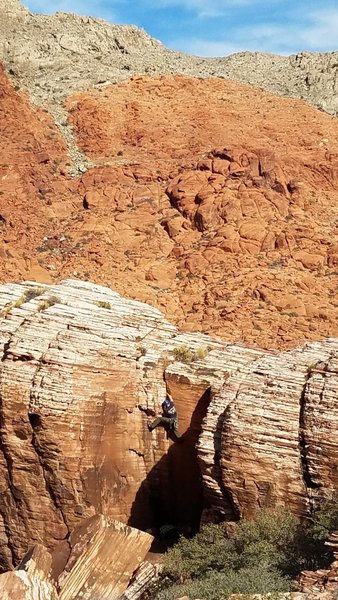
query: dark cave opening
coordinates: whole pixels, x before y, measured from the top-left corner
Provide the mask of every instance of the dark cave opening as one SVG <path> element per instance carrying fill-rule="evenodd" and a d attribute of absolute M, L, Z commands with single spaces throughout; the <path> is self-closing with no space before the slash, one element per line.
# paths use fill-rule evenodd
<path fill-rule="evenodd" d="M 34 430 L 40 427 L 41 425 L 41 416 L 35 413 L 28 413 L 29 422 Z"/>
<path fill-rule="evenodd" d="M 158 551 L 175 542 L 181 534 L 188 536 L 195 534 L 199 529 L 201 514 L 204 507 L 203 484 L 197 457 L 197 444 L 202 428 L 202 422 L 205 416 L 210 400 L 210 388 L 208 388 L 199 399 L 192 414 L 189 426 L 183 433 L 179 441 L 173 440 L 166 455 L 153 467 L 139 489 L 132 507 L 131 514 L 128 524 L 139 529 L 150 531 L 155 537 L 153 551 Z"/>

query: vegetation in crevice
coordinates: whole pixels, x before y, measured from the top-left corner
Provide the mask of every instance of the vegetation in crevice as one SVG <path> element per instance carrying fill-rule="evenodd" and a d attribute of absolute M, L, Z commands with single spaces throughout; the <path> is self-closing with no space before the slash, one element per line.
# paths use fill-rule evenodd
<path fill-rule="evenodd" d="M 41 301 L 38 305 L 37 310 L 39 312 L 41 312 L 58 303 L 60 303 L 60 299 L 56 296 L 51 296 L 47 298 L 42 300 Z"/>
<path fill-rule="evenodd" d="M 111 304 L 107 301 L 96 301 L 94 304 L 100 308 L 102 308 L 106 309 L 111 310 Z"/>
<path fill-rule="evenodd" d="M 208 348 L 203 346 L 199 347 L 195 350 L 190 349 L 187 345 L 182 345 L 177 347 L 173 351 L 173 355 L 175 360 L 186 364 L 199 360 L 203 360 L 207 356 L 208 352 Z"/>

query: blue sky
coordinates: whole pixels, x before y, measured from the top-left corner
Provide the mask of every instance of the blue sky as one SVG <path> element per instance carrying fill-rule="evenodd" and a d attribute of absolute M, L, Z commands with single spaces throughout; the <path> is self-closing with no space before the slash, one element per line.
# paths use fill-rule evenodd
<path fill-rule="evenodd" d="M 338 51 L 338 0 L 147 0 L 23 0 L 24 4 L 33 12 L 52 14 L 57 11 L 72 12 L 83 15 L 97 16 L 118 24 L 133 24 L 141 27 L 169 48 L 202 56 L 222 56 L 246 50 L 285 54 L 290 54 L 302 51 Z"/>

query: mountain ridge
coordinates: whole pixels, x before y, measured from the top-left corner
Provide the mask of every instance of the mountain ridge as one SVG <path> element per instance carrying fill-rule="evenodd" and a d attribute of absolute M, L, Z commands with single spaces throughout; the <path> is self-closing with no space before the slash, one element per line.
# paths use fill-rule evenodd
<path fill-rule="evenodd" d="M 259 87 L 275 94 L 301 98 L 320 109 L 336 116 L 338 111 L 338 52 L 324 53 L 301 52 L 290 56 L 284 56 L 255 52 L 241 52 L 221 58 L 202 58 L 167 49 L 163 44 L 135 26 L 125 25 L 113 25 L 101 19 L 57 12 L 54 16 L 31 14 L 19 0 L 0 0 L 0 33 L 4 41 L 0 53 L 0 58 L 11 78 L 22 89 L 28 91 L 34 103 L 47 104 L 48 108 L 61 105 L 65 97 L 73 92 L 118 82 L 140 74 L 180 74 L 203 78 L 220 77 Z"/>

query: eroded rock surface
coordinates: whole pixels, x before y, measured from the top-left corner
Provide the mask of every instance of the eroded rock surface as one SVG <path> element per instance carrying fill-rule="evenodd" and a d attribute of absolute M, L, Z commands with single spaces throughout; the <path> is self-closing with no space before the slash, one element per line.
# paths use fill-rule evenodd
<path fill-rule="evenodd" d="M 197 460 L 195 448 L 205 410 L 206 399 L 193 419 L 197 402 L 209 386 L 207 374 L 216 368 L 212 358 L 223 344 L 197 335 L 179 336 L 177 330 L 165 320 L 159 311 L 143 304 L 122 299 L 118 294 L 88 283 L 70 282 L 37 291 L 36 286 L 8 285 L 1 289 L 2 320 L 1 407 L 2 438 L 1 471 L 2 488 L 1 515 L 2 564 L 8 567 L 22 556 L 29 544 L 43 540 L 53 549 L 81 520 L 98 512 L 121 521 L 145 528 L 171 521 L 173 511 L 182 525 L 198 522 L 202 499 L 201 482 L 196 478 Z M 186 401 L 180 410 L 180 426 L 187 434 L 187 447 L 175 446 L 170 452 L 162 428 L 149 435 L 146 422 L 158 412 L 165 393 L 164 371 L 175 347 L 185 344 L 196 348 L 205 343 L 210 345 L 209 365 L 196 379 L 195 389 L 185 389 Z M 189 499 L 190 486 L 192 493 L 199 491 L 192 511 Z M 40 295 L 30 300 L 24 295 L 27 288 Z M 183 480 L 188 496 L 180 494 L 180 485 Z M 222 364 L 215 358 L 219 371 L 218 378 L 222 378 Z M 170 375 L 169 385 L 174 387 L 177 377 Z M 182 472 L 181 461 L 189 470 Z"/>
<path fill-rule="evenodd" d="M 50 553 L 39 543 L 27 553 L 23 560 L 15 571 L 11 571 L 0 575 L 0 594 L 1 600 L 59 600 L 56 588 L 50 577 L 52 560 Z"/>
<path fill-rule="evenodd" d="M 72 533 L 69 540 L 71 551 L 66 565 L 58 580 L 59 596 L 60 600 L 91 600 L 94 596 L 101 599 L 114 600 L 120 598 L 127 588 L 129 581 L 148 551 L 153 540 L 152 536 L 144 532 L 126 526 L 101 515 L 91 518 Z"/>
<path fill-rule="evenodd" d="M 98 513 L 143 529 L 154 529 L 174 521 L 184 532 L 197 527 L 201 517 L 233 519 L 243 515 L 253 515 L 260 508 L 289 504 L 297 515 L 308 516 L 316 499 L 330 493 L 337 486 L 334 391 L 337 387 L 337 340 L 331 339 L 284 353 L 270 352 L 228 343 L 200 334 L 181 334 L 156 309 L 141 303 L 124 299 L 115 292 L 87 282 L 69 280 L 57 285 L 37 287 L 34 283 L 3 285 L 0 289 L 2 359 L 1 364 L 1 447 L 0 464 L 1 564 L 4 569 L 16 564 L 31 543 L 43 541 L 51 551 L 55 549 L 81 521 Z M 147 423 L 159 410 L 167 388 L 172 393 L 178 409 L 182 443 L 170 443 L 161 427 L 148 433 Z"/>
<path fill-rule="evenodd" d="M 97 515 L 82 522 L 71 534 L 67 540 L 55 549 L 53 556 L 40 544 L 32 548 L 24 558 L 16 570 L 0 575 L 0 600 L 91 600 L 95 598 L 114 600 L 129 590 L 129 583 L 135 571 L 140 571 L 144 574 L 138 588 L 147 589 L 151 573 L 143 560 L 153 540 L 152 536 L 101 515 Z M 150 570 L 154 576 L 154 569 Z"/>
<path fill-rule="evenodd" d="M 253 516 L 259 509 L 286 504 L 299 516 L 308 516 L 316 503 L 323 495 L 332 493 L 337 487 L 336 465 L 338 445 L 333 429 L 336 418 L 335 393 L 337 386 L 337 340 L 329 339 L 321 343 L 309 344 L 290 352 L 257 356 L 228 378 L 221 389 L 211 394 L 211 399 L 199 444 L 199 453 L 208 496 L 211 490 L 210 501 L 214 508 L 218 505 L 219 515 L 229 517 L 229 507 L 234 518 Z"/>
<path fill-rule="evenodd" d="M 68 177 L 66 147 L 47 112 L 32 109 L 23 95 L 15 91 L 1 71 L 2 96 L 0 100 L 5 126 L 0 142 L 2 167 L 0 182 L 0 264 L 2 281 L 37 280 L 48 283 L 74 276 L 111 286 L 123 295 L 149 303 L 161 310 L 182 330 L 220 335 L 225 339 L 266 348 L 290 348 L 309 340 L 338 335 L 336 302 L 337 236 L 337 191 L 338 121 L 295 100 L 281 99 L 222 80 L 201 81 L 182 77 L 141 77 L 122 84 L 69 99 L 71 119 L 83 151 L 102 166 L 90 169 L 79 178 Z"/>

